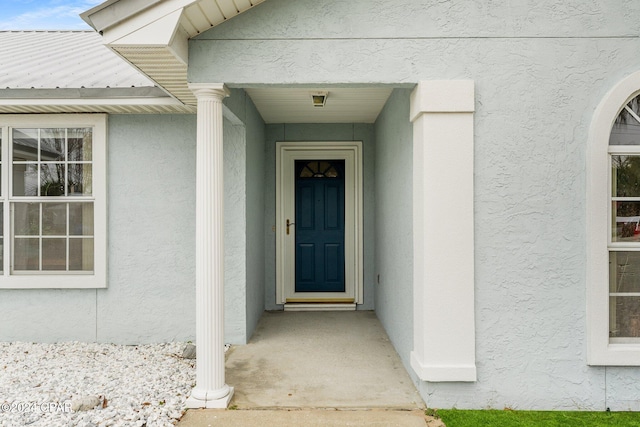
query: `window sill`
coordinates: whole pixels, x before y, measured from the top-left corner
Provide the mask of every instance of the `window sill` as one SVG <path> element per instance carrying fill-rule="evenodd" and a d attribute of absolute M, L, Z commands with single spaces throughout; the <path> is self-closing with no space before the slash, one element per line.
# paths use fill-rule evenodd
<path fill-rule="evenodd" d="M 621 344 L 611 343 L 597 349 L 592 349 L 588 362 L 588 365 L 593 366 L 640 366 L 640 344 Z"/>
<path fill-rule="evenodd" d="M 0 277 L 0 289 L 91 289 L 106 288 L 106 278 L 93 275 L 79 274 L 54 274 L 50 275 L 38 274 L 36 275 L 17 275 Z"/>

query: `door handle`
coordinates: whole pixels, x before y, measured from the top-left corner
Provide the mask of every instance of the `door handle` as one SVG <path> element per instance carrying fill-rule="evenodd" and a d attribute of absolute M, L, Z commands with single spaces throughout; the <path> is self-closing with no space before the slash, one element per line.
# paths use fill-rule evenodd
<path fill-rule="evenodd" d="M 286 221 L 286 234 L 288 235 L 290 234 L 290 230 L 289 227 L 296 224 L 293 223 L 292 224 L 288 218 Z"/>

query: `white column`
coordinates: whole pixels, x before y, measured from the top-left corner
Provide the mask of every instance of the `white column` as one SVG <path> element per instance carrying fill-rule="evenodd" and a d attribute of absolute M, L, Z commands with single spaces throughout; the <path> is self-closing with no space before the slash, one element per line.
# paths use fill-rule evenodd
<path fill-rule="evenodd" d="M 411 366 L 421 379 L 427 381 L 476 381 L 475 350 L 474 264 L 474 82 L 467 80 L 420 82 L 411 97 L 411 120 L 413 124 L 413 205 L 414 250 L 414 349 L 411 354 Z"/>
<path fill-rule="evenodd" d="M 225 383 L 224 331 L 224 232 L 223 204 L 224 196 L 223 173 L 223 109 L 222 101 L 229 93 L 223 84 L 190 84 L 190 88 L 197 97 L 197 140 L 196 163 L 196 355 L 196 385 L 187 401 L 187 408 L 226 408 L 233 394 L 233 389 Z"/>

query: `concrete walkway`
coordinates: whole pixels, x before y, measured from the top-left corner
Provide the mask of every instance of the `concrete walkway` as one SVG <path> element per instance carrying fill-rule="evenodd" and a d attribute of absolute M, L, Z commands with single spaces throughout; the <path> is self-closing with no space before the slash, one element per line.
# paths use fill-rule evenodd
<path fill-rule="evenodd" d="M 232 427 L 332 427 L 445 427 L 441 421 L 424 415 L 424 411 L 418 410 L 411 411 L 357 410 L 352 411 L 300 409 L 301 410 L 189 410 L 178 424 L 179 427 L 214 427 L 219 426 Z"/>
<path fill-rule="evenodd" d="M 189 410 L 177 426 L 183 427 L 208 426 L 347 426 L 437 426 L 439 422 L 424 416 L 424 404 L 374 312 L 265 312 L 250 342 L 244 346 L 233 346 L 227 354 L 226 369 L 227 384 L 235 387 L 235 394 L 230 407 L 236 410 Z"/>

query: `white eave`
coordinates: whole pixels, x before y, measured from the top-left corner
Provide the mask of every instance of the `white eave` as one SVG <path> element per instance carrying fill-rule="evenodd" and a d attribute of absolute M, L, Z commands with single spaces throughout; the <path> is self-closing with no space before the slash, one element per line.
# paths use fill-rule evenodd
<path fill-rule="evenodd" d="M 140 70 L 164 89 L 188 106 L 195 106 L 197 100 L 187 86 L 188 40 L 193 37 L 263 2 L 264 0 L 110 0 L 80 15 L 86 22 L 103 35 L 104 44 Z"/>
<path fill-rule="evenodd" d="M 0 113 L 59 113 L 82 112 L 132 113 L 191 113 L 196 110 L 178 100 L 104 46 L 101 37 L 93 31 L 0 31 L 0 55 L 4 60 L 0 72 Z"/>

